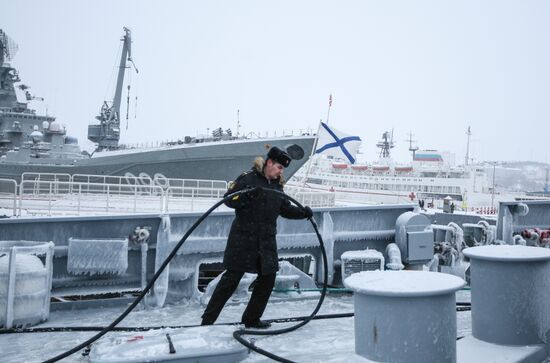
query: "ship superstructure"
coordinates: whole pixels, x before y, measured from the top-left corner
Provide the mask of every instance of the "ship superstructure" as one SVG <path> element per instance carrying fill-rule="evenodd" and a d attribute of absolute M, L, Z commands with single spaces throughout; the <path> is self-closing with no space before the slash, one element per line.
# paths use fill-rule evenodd
<path fill-rule="evenodd" d="M 84 158 L 78 145 L 77 139 L 68 135 L 64 126 L 57 122 L 54 116 L 38 115 L 35 110 L 28 107 L 29 102 L 36 98 L 30 92 L 28 86 L 22 84 L 18 72 L 8 62 L 12 60 L 18 50 L 17 45 L 0 29 L 0 159 L 2 163 L 26 163 L 41 164 L 45 163 L 57 165 L 72 165 L 77 160 Z"/>

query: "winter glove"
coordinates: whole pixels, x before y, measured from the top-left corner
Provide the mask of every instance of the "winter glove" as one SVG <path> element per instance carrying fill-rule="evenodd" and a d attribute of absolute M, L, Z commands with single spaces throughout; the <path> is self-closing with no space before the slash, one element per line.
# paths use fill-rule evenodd
<path fill-rule="evenodd" d="M 312 209 L 308 206 L 305 206 L 304 209 L 304 217 L 308 219 L 309 220 L 313 217 L 313 213 Z"/>
<path fill-rule="evenodd" d="M 254 200 L 258 198 L 262 192 L 262 188 L 260 187 L 254 187 L 243 195 L 246 199 L 250 201 Z"/>

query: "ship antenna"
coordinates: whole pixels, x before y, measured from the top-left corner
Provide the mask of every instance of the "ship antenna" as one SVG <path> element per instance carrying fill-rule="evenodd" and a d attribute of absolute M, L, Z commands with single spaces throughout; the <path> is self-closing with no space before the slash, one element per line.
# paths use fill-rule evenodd
<path fill-rule="evenodd" d="M 14 57 L 18 50 L 18 45 L 9 37 L 7 35 L 4 31 L 0 29 L 0 66 L 6 61 L 11 61 Z"/>
<path fill-rule="evenodd" d="M 549 193 L 549 180 L 550 170 L 548 166 L 546 168 L 545 182 L 544 191 L 545 194 Z"/>
<path fill-rule="evenodd" d="M 389 158 L 390 156 L 390 151 L 393 147 L 394 149 L 393 134 L 393 130 L 392 128 L 391 135 L 389 131 L 384 132 L 382 136 L 382 140 L 377 143 L 376 146 L 381 149 L 380 150 L 380 155 L 378 155 L 382 158 Z"/>
<path fill-rule="evenodd" d="M 417 140 L 413 140 L 413 135 L 411 130 L 408 135 L 410 135 L 409 136 L 408 140 L 404 140 L 408 142 L 409 142 L 409 151 L 411 151 L 412 152 L 413 160 L 415 159 L 415 155 L 416 151 L 420 148 L 417 146 L 413 146 L 413 143 L 417 142 L 415 141 Z"/>
<path fill-rule="evenodd" d="M 237 138 L 239 137 L 240 123 L 240 109 L 238 109 L 237 112 L 237 130 L 236 134 Z"/>
<path fill-rule="evenodd" d="M 467 137 L 467 146 L 465 158 L 465 165 L 468 165 L 469 157 L 470 138 L 471 134 L 471 129 L 469 125 L 466 133 Z"/>

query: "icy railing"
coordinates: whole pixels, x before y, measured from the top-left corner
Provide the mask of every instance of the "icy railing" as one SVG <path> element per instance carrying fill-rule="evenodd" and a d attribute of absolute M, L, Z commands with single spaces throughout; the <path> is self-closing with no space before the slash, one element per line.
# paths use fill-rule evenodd
<path fill-rule="evenodd" d="M 93 214 L 156 213 L 205 210 L 216 200 L 221 199 L 227 190 L 227 182 L 218 180 L 182 179 L 159 177 L 151 178 L 147 176 L 111 176 L 76 174 L 72 176 L 68 174 L 34 173 L 24 173 L 18 189 L 15 181 L 8 181 L 14 186 L 11 193 L 5 193 L 2 197 L 13 201 L 9 208 L 13 216 L 20 216 L 24 214 L 39 215 L 70 215 Z M 330 192 L 306 190 L 298 187 L 286 186 L 285 191 L 303 205 L 314 207 L 329 207 L 335 205 L 335 194 Z M 5 206 L 6 202 L 0 203 L 0 207 Z"/>
<path fill-rule="evenodd" d="M 10 179 L 4 179 L 0 178 L 0 199 L 2 202 L 0 205 L 0 210 L 4 208 L 12 213 L 12 215 L 16 215 L 17 209 L 17 181 Z"/>
<path fill-rule="evenodd" d="M 182 210 L 194 211 L 197 206 L 204 206 L 204 202 L 210 201 L 210 204 L 213 204 L 213 200 L 218 200 L 222 198 L 227 190 L 227 188 L 214 188 L 192 187 L 170 187 L 165 190 L 165 201 L 164 210 L 165 212 Z M 205 209 L 200 207 L 197 209 Z"/>
<path fill-rule="evenodd" d="M 35 182 L 46 181 L 69 182 L 72 180 L 70 174 L 62 173 L 44 173 L 24 172 L 21 178 L 21 182 L 28 181 L 37 181 Z M 39 189 L 40 183 L 33 186 L 35 189 L 31 192 L 36 194 L 41 192 Z M 56 193 L 64 191 L 55 190 Z"/>
<path fill-rule="evenodd" d="M 166 178 L 161 175 L 151 179 L 148 175 L 132 176 L 134 175 L 118 176 L 76 174 L 72 176 L 66 174 L 36 173 L 24 173 L 18 189 L 16 181 L 10 180 L 14 187 L 3 197 L 13 201 L 13 207 L 9 209 L 13 216 L 20 216 L 24 214 L 39 214 L 43 215 L 64 214 L 75 215 L 101 213 L 113 214 L 134 213 L 163 213 L 169 211 L 187 211 L 202 210 L 213 204 L 212 200 L 221 198 L 227 189 L 227 182 L 219 180 L 185 179 Z M 8 203 L 0 203 L 0 208 Z"/>
<path fill-rule="evenodd" d="M 121 184 L 68 182 L 52 181 L 21 181 L 18 199 L 18 216 L 22 215 L 24 210 L 28 214 L 44 214 L 48 215 L 59 214 L 72 214 L 105 213 L 109 214 L 128 213 L 154 213 L 163 211 L 164 199 L 164 190 L 158 186 L 149 186 Z"/>
<path fill-rule="evenodd" d="M 286 185 L 285 188 L 285 192 L 294 198 L 303 205 L 307 205 L 311 207 L 330 207 L 335 205 L 335 193 L 331 192 L 319 191 L 313 191 L 310 189 L 304 189 L 299 187 L 291 186 Z"/>
<path fill-rule="evenodd" d="M 227 182 L 222 180 L 186 179 L 168 178 L 161 174 L 156 174 L 152 177 L 146 173 L 140 173 L 137 177 L 131 173 L 127 173 L 123 176 L 107 175 L 79 174 L 72 175 L 57 173 L 36 173 L 28 172 L 22 174 L 22 182 L 27 181 L 61 181 L 77 183 L 88 183 L 120 185 L 134 185 L 141 186 L 144 191 L 148 187 L 155 186 L 159 186 L 166 190 L 168 187 L 193 188 L 204 188 L 227 189 Z M 36 193 L 41 192 L 37 188 Z"/>

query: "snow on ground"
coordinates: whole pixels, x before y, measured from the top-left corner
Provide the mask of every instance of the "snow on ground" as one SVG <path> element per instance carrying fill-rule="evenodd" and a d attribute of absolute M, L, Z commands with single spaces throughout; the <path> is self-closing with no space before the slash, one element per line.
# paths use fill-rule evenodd
<path fill-rule="evenodd" d="M 293 361 L 306 362 L 347 361 L 351 362 L 358 361 L 354 353 L 354 333 L 353 318 L 338 318 L 313 321 L 293 332 L 277 336 L 255 336 L 256 345 Z M 76 346 L 95 334 L 91 332 L 64 332 L 62 333 L 40 333 L 0 335 L 1 362 L 41 362 Z M 197 302 L 186 301 L 161 308 L 134 310 L 119 326 L 139 326 L 186 325 L 199 324 L 204 307 Z M 51 312 L 49 320 L 36 327 L 91 326 L 106 326 L 126 308 L 123 307 Z M 310 315 L 317 303 L 316 299 L 271 301 L 262 318 L 271 319 Z M 353 312 L 353 296 L 349 294 L 332 294 L 327 296 L 319 314 L 328 314 Z M 217 322 L 238 322 L 244 309 L 244 304 L 226 306 Z M 471 331 L 471 312 L 457 312 L 457 336 L 463 336 Z M 245 362 L 270 362 L 271 360 L 256 353 L 251 353 Z M 88 362 L 88 358 L 77 353 L 67 358 L 62 362 Z M 457 293 L 457 301 L 469 301 L 469 291 L 462 290 Z M 276 329 L 293 325 L 297 323 L 273 324 Z M 110 332 L 103 338 L 128 333 Z M 215 326 L 200 329 L 216 329 Z"/>

